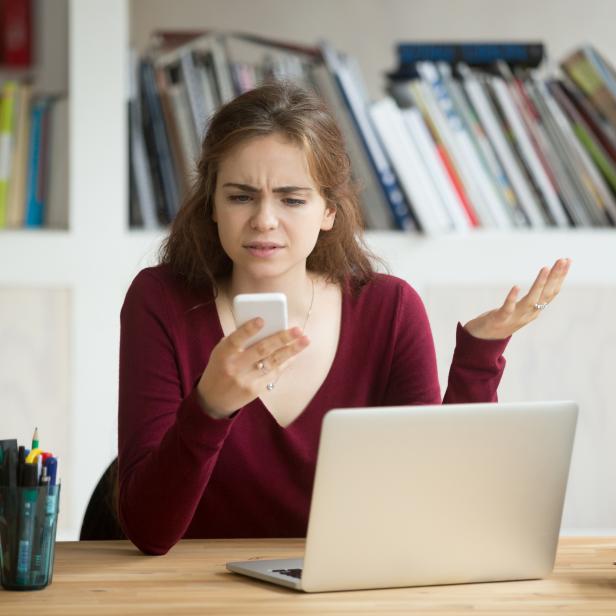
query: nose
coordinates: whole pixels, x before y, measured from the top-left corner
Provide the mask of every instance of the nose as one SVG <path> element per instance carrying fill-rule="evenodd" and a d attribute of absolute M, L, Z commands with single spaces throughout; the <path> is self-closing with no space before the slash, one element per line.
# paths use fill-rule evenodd
<path fill-rule="evenodd" d="M 275 206 L 270 198 L 264 197 L 258 200 L 255 200 L 255 209 L 250 222 L 253 230 L 264 231 L 276 229 L 278 225 L 278 219 Z"/>

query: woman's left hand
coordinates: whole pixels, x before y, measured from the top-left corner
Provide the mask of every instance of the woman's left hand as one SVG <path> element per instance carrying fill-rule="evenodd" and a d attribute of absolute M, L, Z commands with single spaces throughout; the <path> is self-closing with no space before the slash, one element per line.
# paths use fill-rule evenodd
<path fill-rule="evenodd" d="M 535 304 L 549 304 L 558 294 L 571 264 L 571 259 L 558 259 L 551 269 L 546 267 L 542 268 L 527 295 L 516 301 L 520 287 L 514 286 L 509 292 L 503 305 L 499 308 L 484 313 L 473 319 L 464 325 L 465 330 L 475 337 L 490 340 L 507 338 L 522 327 L 536 319 L 543 310 L 535 308 Z"/>

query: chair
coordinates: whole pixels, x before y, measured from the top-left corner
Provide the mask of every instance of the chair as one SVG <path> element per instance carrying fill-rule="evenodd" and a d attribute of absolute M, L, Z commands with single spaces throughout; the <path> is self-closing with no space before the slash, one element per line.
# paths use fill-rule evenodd
<path fill-rule="evenodd" d="M 104 540 L 127 539 L 117 519 L 116 499 L 117 491 L 116 487 L 118 467 L 117 456 L 102 475 L 91 496 L 83 520 L 79 540 Z"/>

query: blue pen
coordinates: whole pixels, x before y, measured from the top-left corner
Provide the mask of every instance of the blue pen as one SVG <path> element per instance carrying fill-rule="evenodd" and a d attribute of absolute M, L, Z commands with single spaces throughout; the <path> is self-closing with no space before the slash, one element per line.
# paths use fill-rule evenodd
<path fill-rule="evenodd" d="M 55 522 L 57 513 L 57 487 L 56 483 L 57 471 L 57 458 L 51 457 L 44 462 L 48 479 L 48 493 L 46 499 L 45 516 L 41 538 L 41 548 L 40 577 L 44 577 L 48 576 L 48 571 L 51 571 L 53 566 L 53 555 L 52 544 L 53 526 Z M 44 579 L 39 581 L 44 584 Z"/>

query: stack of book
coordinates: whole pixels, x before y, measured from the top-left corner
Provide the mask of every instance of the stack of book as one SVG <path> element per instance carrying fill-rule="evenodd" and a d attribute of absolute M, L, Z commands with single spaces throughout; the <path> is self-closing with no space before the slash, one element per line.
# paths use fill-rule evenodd
<path fill-rule="evenodd" d="M 389 74 L 388 95 L 370 106 L 370 114 L 410 203 L 411 214 L 422 231 L 431 234 L 482 227 L 500 229 L 562 227 L 616 227 L 616 83 L 614 71 L 592 46 L 584 46 L 561 61 L 559 73 L 542 67 L 544 49 L 540 43 L 398 44 L 399 68 Z"/>
<path fill-rule="evenodd" d="M 35 93 L 31 84 L 7 80 L 0 87 L 0 228 L 49 228 L 68 229 L 68 98 L 59 96 Z"/>
<path fill-rule="evenodd" d="M 361 187 L 360 202 L 366 228 L 412 230 L 429 234 L 475 228 L 613 226 L 616 222 L 616 91 L 612 91 L 613 71 L 594 49 L 586 47 L 562 61 L 562 75 L 545 75 L 543 44 L 399 44 L 399 68 L 390 75 L 386 97 L 371 103 L 357 60 L 323 40 L 311 47 L 242 33 L 208 32 L 156 32 L 148 51 L 140 58 L 133 54 L 132 86 L 130 99 L 131 225 L 152 228 L 166 225 L 173 219 L 194 177 L 200 146 L 210 118 L 220 105 L 270 79 L 285 78 L 315 90 L 327 104 L 343 133 L 355 180 Z"/>

